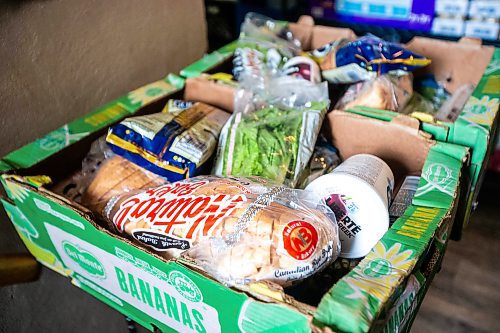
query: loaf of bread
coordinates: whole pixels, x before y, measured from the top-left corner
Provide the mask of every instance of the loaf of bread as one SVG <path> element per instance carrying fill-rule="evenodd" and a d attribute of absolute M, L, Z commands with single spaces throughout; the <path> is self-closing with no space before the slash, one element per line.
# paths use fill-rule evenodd
<path fill-rule="evenodd" d="M 130 235 L 139 242 L 150 247 L 165 257 L 170 258 L 183 254 L 193 259 L 215 277 L 229 283 L 242 283 L 266 279 L 285 285 L 308 276 L 321 269 L 339 254 L 339 244 L 336 223 L 334 219 L 315 207 L 309 207 L 309 201 L 300 198 L 304 192 L 280 186 L 272 186 L 255 179 L 220 178 L 213 176 L 205 176 L 161 186 L 155 189 L 128 193 L 111 200 L 106 209 L 105 216 L 119 231 Z"/>
<path fill-rule="evenodd" d="M 387 75 L 381 76 L 369 81 L 360 82 L 350 86 L 343 97 L 340 99 L 335 108 L 339 110 L 347 110 L 357 106 L 361 106 L 374 108 L 382 110 L 398 111 L 402 111 L 414 93 L 412 85 L 413 82 L 412 73 L 399 76 Z"/>
<path fill-rule="evenodd" d="M 116 155 L 103 162 L 92 181 L 83 194 L 81 203 L 99 215 L 103 214 L 104 207 L 111 198 L 129 191 L 140 189 L 153 188 L 167 183 L 163 178 L 146 170 L 122 157 Z"/>

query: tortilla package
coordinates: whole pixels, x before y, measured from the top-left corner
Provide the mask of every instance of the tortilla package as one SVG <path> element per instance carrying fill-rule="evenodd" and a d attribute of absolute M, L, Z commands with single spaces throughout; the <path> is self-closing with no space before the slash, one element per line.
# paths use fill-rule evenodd
<path fill-rule="evenodd" d="M 213 176 L 201 176 L 184 181 L 165 185 L 149 190 L 126 193 L 110 200 L 105 210 L 105 218 L 120 232 L 132 236 L 136 241 L 153 249 L 166 258 L 174 258 L 183 254 L 194 260 L 202 267 L 218 279 L 229 284 L 239 284 L 266 279 L 284 285 L 307 277 L 321 269 L 337 257 L 340 250 L 336 220 L 326 206 L 309 197 L 310 193 L 273 184 L 261 178 L 221 178 Z"/>

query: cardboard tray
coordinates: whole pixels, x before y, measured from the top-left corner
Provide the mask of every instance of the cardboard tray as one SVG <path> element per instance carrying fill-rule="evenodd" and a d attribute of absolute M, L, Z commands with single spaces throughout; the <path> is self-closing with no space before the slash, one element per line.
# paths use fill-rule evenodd
<path fill-rule="evenodd" d="M 481 46 L 481 40 L 464 38 L 458 42 L 444 41 L 430 38 L 416 37 L 405 46 L 413 51 L 428 57 L 433 61 L 422 73 L 434 73 L 438 81 L 446 82 L 446 88 L 453 93 L 463 83 L 472 82 L 477 86 L 455 123 L 437 121 L 431 115 L 417 114 L 413 115 L 422 121 L 421 128 L 434 136 L 435 140 L 463 145 L 472 149 L 468 177 L 471 184 L 471 192 L 463 195 L 457 217 L 458 222 L 453 233 L 453 239 L 460 239 L 463 230 L 467 225 L 476 202 L 492 150 L 498 121 L 498 114 L 500 95 L 500 49 L 489 46 Z M 308 16 L 302 16 L 297 23 L 289 23 L 290 29 L 301 42 L 305 50 L 314 49 L 339 38 L 356 38 L 354 32 L 349 29 L 314 25 L 314 20 Z M 231 72 L 232 68 L 230 60 L 238 44 L 234 41 L 184 68 L 180 73 L 185 78 L 198 76 L 202 73 L 212 73 L 220 71 Z M 398 113 L 388 111 L 363 108 L 348 111 L 387 121 L 397 117 Z"/>
<path fill-rule="evenodd" d="M 397 117 L 388 123 L 353 113 L 334 111 L 327 115 L 332 140 L 340 149 L 344 158 L 356 153 L 373 153 L 386 160 L 398 174 L 421 171 L 422 176 L 413 203 L 358 266 L 325 293 L 318 304 L 308 305 L 300 302 L 275 286 L 265 283 L 255 283 L 236 289 L 226 287 L 208 277 L 191 262 L 180 260 L 168 261 L 100 227 L 89 210 L 51 191 L 47 183 L 50 179 L 56 183 L 62 181 L 78 169 L 93 140 L 106 132 L 106 127 L 130 115 L 159 112 L 170 97 L 182 97 L 183 79 L 170 74 L 166 79 L 136 90 L 81 119 L 75 121 L 12 153 L 4 161 L 1 179 L 4 191 L 1 201 L 19 235 L 29 250 L 42 264 L 70 278 L 72 283 L 151 330 L 194 332 L 232 332 L 236 330 L 247 332 L 319 331 L 360 332 L 383 330 L 397 331 L 408 329 L 443 256 L 456 212 L 459 194 L 468 190 L 463 181 L 463 167 L 469 156 L 469 148 L 431 140 L 427 134 L 419 130 L 419 120 L 404 116 Z M 394 137 L 398 137 L 398 145 L 390 145 Z"/>

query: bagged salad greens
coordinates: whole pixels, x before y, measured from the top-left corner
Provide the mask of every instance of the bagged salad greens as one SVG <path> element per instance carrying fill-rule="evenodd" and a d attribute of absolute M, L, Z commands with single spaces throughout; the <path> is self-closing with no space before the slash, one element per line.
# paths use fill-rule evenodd
<path fill-rule="evenodd" d="M 327 82 L 316 84 L 309 81 L 287 76 L 275 78 L 247 76 L 240 86 L 235 99 L 235 111 L 222 130 L 219 140 L 214 173 L 223 176 L 261 176 L 292 187 L 296 186 L 300 175 L 311 158 L 316 140 L 329 103 Z"/>

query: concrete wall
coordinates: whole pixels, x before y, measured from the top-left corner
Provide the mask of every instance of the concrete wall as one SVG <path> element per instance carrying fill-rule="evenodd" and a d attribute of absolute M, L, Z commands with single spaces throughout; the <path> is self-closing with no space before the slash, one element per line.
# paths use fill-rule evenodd
<path fill-rule="evenodd" d="M 117 97 L 135 88 L 163 77 L 170 72 L 175 72 L 203 55 L 207 45 L 203 0 L 138 1 L 126 0 L 86 1 L 56 0 L 18 1 L 0 1 L 0 156 L 27 143 Z M 45 268 L 37 282 L 0 288 L 0 332 L 127 332 L 125 317 L 72 285 L 68 280 Z M 0 215 L 0 253 L 11 253 L 27 251 L 2 211 Z"/>

